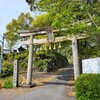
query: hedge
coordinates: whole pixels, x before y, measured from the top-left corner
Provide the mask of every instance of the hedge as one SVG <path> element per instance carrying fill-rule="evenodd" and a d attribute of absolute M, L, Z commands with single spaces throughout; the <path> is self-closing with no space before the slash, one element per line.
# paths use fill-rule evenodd
<path fill-rule="evenodd" d="M 100 100 L 100 74 L 83 74 L 81 75 L 76 79 L 75 84 L 75 95 L 77 100 Z"/>

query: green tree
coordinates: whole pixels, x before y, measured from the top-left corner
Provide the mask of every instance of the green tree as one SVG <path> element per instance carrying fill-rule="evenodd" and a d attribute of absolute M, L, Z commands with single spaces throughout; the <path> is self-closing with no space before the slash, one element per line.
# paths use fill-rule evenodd
<path fill-rule="evenodd" d="M 52 16 L 49 15 L 49 13 L 44 13 L 46 14 L 42 14 L 38 16 L 36 16 L 36 17 L 32 22 L 32 28 L 35 29 L 42 29 L 40 28 L 44 29 L 42 28 L 47 28 L 51 27 L 52 21 L 53 20 Z"/>
<path fill-rule="evenodd" d="M 19 38 L 17 33 L 19 29 L 20 30 L 26 30 L 30 29 L 32 25 L 33 17 L 31 17 L 30 13 L 25 13 L 27 14 L 21 13 L 18 18 L 19 19 L 11 19 L 13 20 L 9 23 L 8 23 L 6 27 L 7 31 L 8 32 L 4 32 L 6 33 L 4 34 L 6 38 L 7 44 L 8 48 L 9 46 L 10 52 L 12 48 L 15 44 Z"/>
<path fill-rule="evenodd" d="M 25 13 L 21 13 L 18 17 L 18 19 L 12 19 L 12 21 L 11 22 L 7 24 L 6 28 L 8 31 L 17 32 L 19 30 L 26 30 L 30 29 L 30 28 L 32 25 L 33 18 L 30 14 L 29 12 L 27 13 L 23 14 Z"/>
<path fill-rule="evenodd" d="M 49 15 L 53 17 L 52 27 L 58 29 L 67 28 L 65 34 L 65 35 L 70 34 L 82 34 L 82 33 L 92 36 L 90 37 L 97 35 L 99 35 L 100 36 L 98 33 L 100 33 L 100 1 L 98 0 L 26 0 L 30 6 L 31 10 L 38 10 L 40 11 L 49 13 Z M 78 59 L 77 55 L 76 58 Z M 85 53 L 87 53 L 86 50 Z M 78 66 L 78 65 L 79 64 L 75 65 Z M 80 69 L 76 70 L 79 71 L 79 70 Z M 74 51 L 73 52 L 75 55 Z"/>
<path fill-rule="evenodd" d="M 7 43 L 7 45 L 11 53 L 11 51 L 13 46 L 14 46 L 18 39 L 18 35 L 14 33 L 9 31 L 10 32 L 6 32 L 5 35 Z"/>
<path fill-rule="evenodd" d="M 63 35 L 72 34 L 83 33 L 93 36 L 91 37 L 96 36 L 98 39 L 98 45 L 100 48 L 100 35 L 97 33 L 100 33 L 100 8 L 99 4 L 100 6 L 100 1 L 98 0 L 26 0 L 27 3 L 28 1 L 28 5 L 29 3 L 32 9 L 30 10 L 38 10 L 40 11 L 49 13 L 49 17 L 50 16 L 52 17 L 52 21 L 51 26 L 54 28 L 58 28 L 60 29 L 65 27 L 66 29 L 67 27 L 66 32 L 63 32 Z M 97 41 L 93 41 L 91 42 L 95 42 Z M 84 53 L 87 54 L 87 52 Z"/>
<path fill-rule="evenodd" d="M 36 67 L 35 68 L 36 70 L 41 71 L 48 71 L 46 72 L 54 71 L 60 68 L 65 67 L 68 65 L 68 61 L 66 57 L 57 52 L 55 51 L 57 50 L 50 50 L 44 51 L 45 50 L 41 51 L 38 51 L 35 56 L 35 62 L 34 63 Z"/>
<path fill-rule="evenodd" d="M 100 12 L 100 6 L 99 8 L 100 3 L 99 0 L 79 0 L 81 1 L 77 0 L 26 0 L 26 3 L 27 1 L 30 5 L 32 9 L 33 8 L 32 10 L 38 10 L 44 12 L 49 12 L 49 14 L 53 16 L 53 21 L 52 26 L 56 28 L 60 28 L 60 30 L 63 26 L 63 28 L 65 27 L 69 28 L 66 31 L 70 34 L 75 33 L 73 34 L 83 32 L 85 31 L 87 33 L 96 33 L 97 27 L 99 28 L 100 24 L 100 16 L 99 18 Z M 91 25 L 88 25 L 87 22 L 90 22 Z M 74 23 L 76 24 L 73 24 Z"/>

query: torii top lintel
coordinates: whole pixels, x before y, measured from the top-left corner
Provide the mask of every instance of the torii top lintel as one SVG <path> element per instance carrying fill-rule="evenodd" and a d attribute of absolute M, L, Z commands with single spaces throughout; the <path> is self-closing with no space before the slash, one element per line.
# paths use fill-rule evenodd
<path fill-rule="evenodd" d="M 33 36 L 46 34 L 51 31 L 51 33 L 55 33 L 59 32 L 59 30 L 46 30 L 38 31 L 26 30 L 22 30 L 17 32 L 20 34 L 20 37 L 30 37 L 32 34 Z M 77 37 L 75 38 L 80 39 L 87 38 L 86 34 L 80 34 L 74 35 L 70 34 L 72 35 L 63 36 L 59 37 L 55 37 L 55 38 L 54 42 L 57 43 L 55 42 L 60 42 L 64 41 L 71 40 L 74 38 L 72 37 Z M 53 41 L 48 41 L 47 38 L 43 38 L 45 39 L 34 39 L 34 40 L 33 44 L 36 45 L 48 43 L 51 43 Z M 28 44 L 31 42 L 28 40 L 26 41 L 22 41 L 22 44 Z M 64 28 L 60 30 L 60 31 L 64 31 L 67 29 L 65 28 Z"/>
<path fill-rule="evenodd" d="M 31 35 L 35 35 L 33 36 L 46 34 L 48 33 L 48 29 L 44 30 L 40 31 L 42 30 L 20 30 L 19 29 L 18 34 L 20 34 L 20 37 L 29 37 Z M 51 30 L 51 33 L 55 33 L 60 31 L 59 30 Z M 62 28 L 61 31 L 65 31 L 66 29 L 67 28 Z M 49 29 L 49 31 L 50 31 L 50 30 Z"/>

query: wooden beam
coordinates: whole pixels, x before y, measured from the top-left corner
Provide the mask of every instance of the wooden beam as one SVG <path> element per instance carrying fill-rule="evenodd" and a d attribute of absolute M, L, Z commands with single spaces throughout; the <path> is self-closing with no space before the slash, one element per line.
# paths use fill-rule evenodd
<path fill-rule="evenodd" d="M 18 34 L 20 34 L 20 37 L 29 37 L 31 35 L 35 35 L 33 36 L 40 35 L 47 34 L 47 31 L 37 31 L 25 30 L 20 30 L 19 29 Z M 54 30 L 51 32 L 55 33 L 60 31 L 64 31 L 68 28 L 63 28 L 60 30 Z"/>
<path fill-rule="evenodd" d="M 35 39 L 33 40 L 33 44 L 36 45 L 44 44 L 53 42 L 52 40 L 51 42 L 47 41 L 47 38 L 46 38 L 42 39 Z M 56 37 L 54 42 L 63 42 L 61 41 L 71 40 L 71 38 L 66 36 L 62 36 L 64 37 Z M 22 41 L 21 44 L 29 44 L 29 40 L 27 41 Z"/>
<path fill-rule="evenodd" d="M 41 32 L 36 32 L 30 33 L 32 32 L 26 33 L 24 33 L 20 34 L 20 37 L 29 37 L 31 35 L 35 36 L 33 35 L 37 36 L 35 35 L 42 35 L 48 33 L 45 31 L 39 31 Z"/>
<path fill-rule="evenodd" d="M 62 36 L 60 37 L 55 37 L 55 40 L 50 42 L 46 40 L 48 39 L 47 38 L 41 39 L 34 39 L 33 42 L 34 45 L 39 45 L 53 42 L 57 43 L 55 42 L 60 42 L 69 40 L 73 40 L 72 39 L 73 36 Z M 80 39 L 87 38 L 85 34 L 81 34 L 83 35 L 76 35 L 77 39 Z M 28 39 L 27 41 L 22 41 L 21 44 L 29 44 L 30 43 Z"/>

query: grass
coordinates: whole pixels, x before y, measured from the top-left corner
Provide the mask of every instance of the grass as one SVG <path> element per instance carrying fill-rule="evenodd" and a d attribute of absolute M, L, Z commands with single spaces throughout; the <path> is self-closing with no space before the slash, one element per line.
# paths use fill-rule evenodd
<path fill-rule="evenodd" d="M 2 88 L 13 88 L 13 76 L 8 77 L 2 78 Z"/>
<path fill-rule="evenodd" d="M 9 77 L 2 78 L 2 88 L 13 88 L 13 76 L 7 76 Z M 19 76 L 19 83 L 22 79 L 21 76 L 20 78 Z"/>

